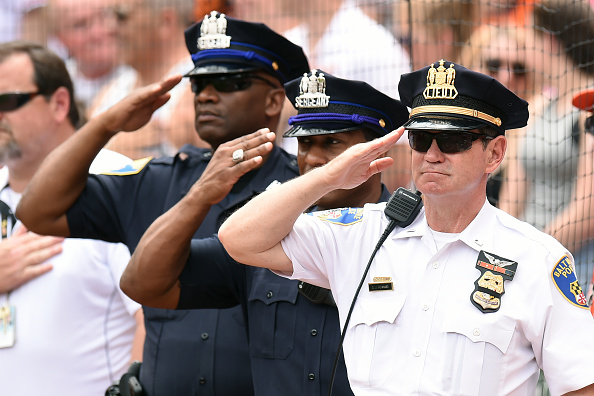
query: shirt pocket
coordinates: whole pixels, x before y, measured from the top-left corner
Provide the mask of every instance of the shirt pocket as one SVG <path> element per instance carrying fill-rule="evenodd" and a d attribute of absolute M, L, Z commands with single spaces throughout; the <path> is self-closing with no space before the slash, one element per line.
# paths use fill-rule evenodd
<path fill-rule="evenodd" d="M 394 353 L 387 347 L 389 339 L 393 336 L 393 329 L 394 323 L 405 303 L 405 296 L 386 291 L 370 293 L 359 298 L 354 308 L 345 338 L 344 351 L 350 379 L 354 386 L 371 387 L 382 385 L 389 377 L 394 366 L 388 363 L 395 358 Z"/>
<path fill-rule="evenodd" d="M 250 354 L 255 357 L 277 359 L 284 359 L 293 351 L 297 316 L 297 309 L 296 302 L 298 294 L 298 281 L 289 280 L 279 277 L 266 269 L 268 273 L 254 278 L 249 297 L 249 314 Z"/>
<path fill-rule="evenodd" d="M 512 318 L 503 315 L 462 312 L 451 311 L 443 323 L 442 330 L 445 334 L 446 340 L 444 344 L 443 359 L 445 359 L 441 366 L 444 371 L 442 377 L 444 382 L 444 389 L 449 389 L 456 394 L 463 395 L 476 395 L 480 393 L 500 394 L 501 383 L 491 381 L 505 371 L 507 360 L 507 353 L 515 331 L 516 321 Z M 486 382 L 490 384 L 489 389 L 485 389 Z M 479 387 L 482 382 L 483 388 Z"/>

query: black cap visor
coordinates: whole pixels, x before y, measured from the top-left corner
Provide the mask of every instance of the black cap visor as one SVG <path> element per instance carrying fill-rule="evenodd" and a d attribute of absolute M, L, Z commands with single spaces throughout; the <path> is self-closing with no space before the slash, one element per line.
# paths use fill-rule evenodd
<path fill-rule="evenodd" d="M 184 75 L 184 77 L 199 76 L 209 76 L 240 73 L 245 73 L 255 71 L 260 69 L 252 65 L 248 65 L 240 63 L 221 63 L 217 64 L 200 65 Z"/>
<path fill-rule="evenodd" d="M 324 135 L 340 133 L 354 131 L 363 129 L 364 127 L 360 125 L 356 126 L 340 126 L 336 124 L 325 126 L 323 127 L 319 124 L 311 125 L 305 124 L 301 124 L 299 125 L 294 125 L 287 131 L 283 135 L 283 137 L 299 137 L 320 135 Z"/>

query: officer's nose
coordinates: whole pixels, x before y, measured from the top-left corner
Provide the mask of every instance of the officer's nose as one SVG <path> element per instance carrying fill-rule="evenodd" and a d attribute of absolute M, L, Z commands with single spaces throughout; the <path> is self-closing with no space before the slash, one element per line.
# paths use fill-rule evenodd
<path fill-rule="evenodd" d="M 438 145 L 436 140 L 434 139 L 431 144 L 425 155 L 426 160 L 432 162 L 439 162 L 443 160 L 444 156 L 443 152 L 440 149 Z"/>
<path fill-rule="evenodd" d="M 319 167 L 324 165 L 328 162 L 328 158 L 325 154 L 323 148 L 317 145 L 312 145 L 303 151 L 304 161 L 307 166 L 311 168 Z"/>
<path fill-rule="evenodd" d="M 212 84 L 208 84 L 198 93 L 196 95 L 196 99 L 197 101 L 202 103 L 209 102 L 218 102 L 219 96 L 218 92 Z"/>

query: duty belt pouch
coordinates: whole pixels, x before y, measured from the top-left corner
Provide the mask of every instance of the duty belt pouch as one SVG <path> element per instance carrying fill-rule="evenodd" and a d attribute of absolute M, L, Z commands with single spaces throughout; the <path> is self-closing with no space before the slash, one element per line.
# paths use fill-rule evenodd
<path fill-rule="evenodd" d="M 139 377 L 141 362 L 136 361 L 131 364 L 128 370 L 128 372 L 123 375 L 120 380 L 120 391 L 122 396 L 143 396 L 144 394 L 143 390 L 138 379 Z"/>
<path fill-rule="evenodd" d="M 331 306 L 336 306 L 334 299 L 330 290 L 322 287 L 312 285 L 306 282 L 300 281 L 298 287 L 299 293 L 314 303 L 319 304 L 325 304 Z"/>
<path fill-rule="evenodd" d="M 116 383 L 108 388 L 105 394 L 107 396 L 144 396 L 143 390 L 138 379 L 141 365 L 141 362 L 135 361 L 130 366 L 127 372 L 123 374 L 119 381 L 116 381 Z"/>

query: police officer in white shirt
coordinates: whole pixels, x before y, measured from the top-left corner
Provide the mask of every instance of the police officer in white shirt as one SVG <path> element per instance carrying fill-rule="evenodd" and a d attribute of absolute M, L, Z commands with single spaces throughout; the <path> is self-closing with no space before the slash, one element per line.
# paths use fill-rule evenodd
<path fill-rule="evenodd" d="M 594 373 L 591 362 L 594 351 L 594 321 L 589 313 L 586 299 L 574 273 L 571 253 L 553 238 L 491 206 L 486 198 L 487 176 L 500 165 L 506 150 L 505 130 L 527 125 L 528 105 L 493 78 L 441 59 L 430 66 L 402 76 L 399 86 L 401 101 L 412 109 L 406 125 L 412 150 L 412 176 L 425 204 L 409 226 L 392 230 L 365 273 L 365 268 L 375 246 L 390 221 L 384 212 L 385 204 L 367 204 L 359 213 L 360 221 L 346 225 L 328 221 L 328 214 L 299 215 L 320 197 L 333 190 L 353 188 L 394 163 L 383 154 L 402 136 L 402 128 L 384 137 L 353 147 L 326 165 L 260 195 L 231 216 L 220 230 L 219 237 L 229 254 L 240 263 L 271 268 L 281 275 L 332 289 L 339 311 L 342 328 L 347 322 L 344 350 L 351 387 L 356 395 L 533 395 L 541 367 L 552 394 L 594 395 Z M 362 285 L 351 314 L 349 310 L 360 281 Z"/>

